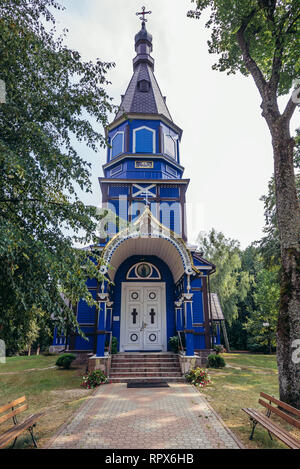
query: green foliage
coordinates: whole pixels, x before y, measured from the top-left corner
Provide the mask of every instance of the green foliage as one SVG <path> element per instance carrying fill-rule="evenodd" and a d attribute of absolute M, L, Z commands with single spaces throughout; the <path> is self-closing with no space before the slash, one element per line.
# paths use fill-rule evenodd
<path fill-rule="evenodd" d="M 65 32 L 62 37 L 56 37 L 55 18 L 51 12 L 61 8 L 54 0 L 4 0 L 0 6 L 0 77 L 6 84 L 6 103 L 0 105 L 0 225 L 0 336 L 7 342 L 13 343 L 16 350 L 22 349 L 24 342 L 33 340 L 34 329 L 41 328 L 41 323 L 34 311 L 42 311 L 46 318 L 55 317 L 59 328 L 66 333 L 76 329 L 77 325 L 72 307 L 81 297 L 90 305 L 97 305 L 86 287 L 87 276 L 103 281 L 99 271 L 100 257 L 96 249 L 92 251 L 74 249 L 74 242 L 78 245 L 97 242 L 96 228 L 103 215 L 97 213 L 96 207 L 83 205 L 75 190 L 75 186 L 86 192 L 91 192 L 90 165 L 82 159 L 74 147 L 73 142 L 82 142 L 95 151 L 106 145 L 106 141 L 99 129 L 107 124 L 107 116 L 114 108 L 107 93 L 107 74 L 113 65 L 97 59 L 94 63 L 83 61 L 79 53 L 64 46 Z"/>
<path fill-rule="evenodd" d="M 252 60 L 257 64 L 264 79 L 277 87 L 280 95 L 288 93 L 295 79 L 299 78 L 300 64 L 299 52 L 300 48 L 300 5 L 298 0 L 190 0 L 195 4 L 196 9 L 187 13 L 189 17 L 200 18 L 205 9 L 209 9 L 210 17 L 205 26 L 212 29 L 210 41 L 208 43 L 210 53 L 215 53 L 219 55 L 218 61 L 213 68 L 222 71 L 226 71 L 230 74 L 238 71 L 245 75 L 249 74 L 240 46 L 239 37 L 243 36 Z"/>
<path fill-rule="evenodd" d="M 111 353 L 113 354 L 117 354 L 118 350 L 118 341 L 116 337 L 112 337 Z"/>
<path fill-rule="evenodd" d="M 178 353 L 179 347 L 179 340 L 178 336 L 172 336 L 171 338 L 170 336 L 168 343 L 172 352 L 177 353 Z"/>
<path fill-rule="evenodd" d="M 198 240 L 198 247 L 200 251 L 203 251 L 205 258 L 216 265 L 216 272 L 211 279 L 211 291 L 217 293 L 219 297 L 224 316 L 229 324 L 238 316 L 238 302 L 243 300 L 247 295 L 253 280 L 252 276 L 246 271 L 242 270 L 241 253 L 239 242 L 225 237 L 222 233 L 212 229 L 207 235 L 199 235 Z"/>
<path fill-rule="evenodd" d="M 210 368 L 222 368 L 226 366 L 224 358 L 221 355 L 217 354 L 211 354 L 208 356 L 208 360 L 207 367 Z"/>
<path fill-rule="evenodd" d="M 214 352 L 215 350 L 216 354 L 219 354 L 224 352 L 224 347 L 221 345 L 215 345 L 214 348 Z"/>
<path fill-rule="evenodd" d="M 95 370 L 90 372 L 85 376 L 84 376 L 81 384 L 84 388 L 89 389 L 94 388 L 98 386 L 103 383 L 107 383 L 108 379 L 104 372 L 100 370 Z"/>
<path fill-rule="evenodd" d="M 260 346 L 267 346 L 270 353 L 276 346 L 276 333 L 278 314 L 280 291 L 280 287 L 278 279 L 278 268 L 271 270 L 264 269 L 258 274 L 256 290 L 254 296 L 257 309 L 252 314 L 246 321 L 245 328 L 251 336 L 250 345 L 256 344 Z M 250 350 L 254 351 L 253 346 Z"/>
<path fill-rule="evenodd" d="M 208 374 L 207 370 L 198 367 L 194 369 L 192 369 L 185 375 L 187 382 L 188 382 L 196 386 L 203 387 L 210 383 L 210 378 Z"/>
<path fill-rule="evenodd" d="M 65 369 L 69 369 L 71 365 L 71 364 L 76 358 L 76 356 L 74 354 L 70 353 L 67 353 L 60 355 L 56 362 L 56 366 L 57 366 L 61 367 Z"/>

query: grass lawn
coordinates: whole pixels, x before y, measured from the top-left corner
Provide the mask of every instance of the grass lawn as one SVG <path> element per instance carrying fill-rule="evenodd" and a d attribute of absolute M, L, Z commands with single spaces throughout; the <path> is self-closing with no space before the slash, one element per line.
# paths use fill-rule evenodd
<path fill-rule="evenodd" d="M 25 394 L 28 401 L 29 410 L 21 414 L 19 421 L 23 421 L 24 417 L 41 410 L 45 410 L 46 414 L 38 421 L 35 431 L 36 438 L 40 447 L 46 444 L 50 437 L 54 435 L 58 428 L 70 418 L 72 414 L 84 401 L 92 392 L 84 389 L 80 386 L 81 381 L 81 377 L 85 369 L 72 367 L 69 371 L 55 368 L 56 356 L 7 357 L 7 364 L 0 364 L 0 406 Z M 30 435 L 26 432 L 19 437 L 15 447 L 33 447 Z M 6 421 L 5 424 L 1 424 L 1 432 L 8 427 Z M 9 420 L 9 427 L 13 420 Z"/>
<path fill-rule="evenodd" d="M 278 377 L 276 359 L 275 355 L 260 355 L 231 353 L 233 354 L 222 354 L 228 367 L 218 370 L 209 369 L 209 373 L 212 381 L 210 385 L 200 391 L 207 399 L 211 405 L 219 414 L 227 425 L 239 438 L 246 448 L 258 449 L 267 448 L 288 448 L 274 437 L 273 442 L 269 437 L 268 432 L 259 425 L 256 428 L 253 441 L 249 441 L 250 429 L 249 417 L 241 409 L 244 407 L 252 407 L 265 414 L 265 409 L 258 403 L 259 393 L 263 391 L 278 398 Z M 289 431 L 296 437 L 300 439 L 300 431 L 295 429 L 289 425 L 284 423 L 283 419 L 271 417 L 272 419 Z"/>

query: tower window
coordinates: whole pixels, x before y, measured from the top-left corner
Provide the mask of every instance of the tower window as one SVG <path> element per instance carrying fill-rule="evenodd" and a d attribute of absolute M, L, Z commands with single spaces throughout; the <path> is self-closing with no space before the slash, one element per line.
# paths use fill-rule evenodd
<path fill-rule="evenodd" d="M 134 129 L 133 134 L 133 152 L 136 153 L 154 153 L 155 151 L 155 131 L 152 129 L 144 126 L 137 129 Z"/>
<path fill-rule="evenodd" d="M 113 158 L 117 156 L 122 153 L 123 153 L 124 149 L 124 132 L 117 132 L 112 139 L 111 144 L 112 145 L 111 152 L 111 157 Z"/>
<path fill-rule="evenodd" d="M 138 82 L 137 87 L 138 91 L 143 92 L 148 92 L 150 89 L 150 82 L 144 79 Z"/>
<path fill-rule="evenodd" d="M 164 153 L 167 155 L 173 157 L 171 158 L 176 158 L 176 149 L 177 145 L 176 140 L 170 135 L 166 135 L 165 133 L 164 138 Z"/>

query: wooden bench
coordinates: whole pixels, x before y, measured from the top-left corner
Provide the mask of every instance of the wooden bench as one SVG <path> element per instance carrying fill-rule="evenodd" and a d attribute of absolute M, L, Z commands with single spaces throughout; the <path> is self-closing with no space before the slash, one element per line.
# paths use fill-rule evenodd
<path fill-rule="evenodd" d="M 249 415 L 252 425 L 252 429 L 249 440 L 252 440 L 257 423 L 261 425 L 266 429 L 267 429 L 270 437 L 272 440 L 272 434 L 292 449 L 300 449 L 300 440 L 298 440 L 285 430 L 281 428 L 270 419 L 272 412 L 286 421 L 293 426 L 300 429 L 300 410 L 297 409 L 261 391 L 260 395 L 261 399 L 257 402 L 267 409 L 266 415 L 259 412 L 254 409 L 248 408 L 241 409 Z"/>
<path fill-rule="evenodd" d="M 14 426 L 5 431 L 0 437 L 0 448 L 5 448 L 13 439 L 14 441 L 12 448 L 13 448 L 19 435 L 25 431 L 29 431 L 33 441 L 35 447 L 37 447 L 36 441 L 34 437 L 33 430 L 36 425 L 37 420 L 41 418 L 44 414 L 44 412 L 40 412 L 32 415 L 27 418 L 23 423 L 18 423 L 17 416 L 28 409 L 28 405 L 26 403 L 26 398 L 27 397 L 23 396 L 1 407 L 0 408 L 0 424 L 12 418 Z"/>

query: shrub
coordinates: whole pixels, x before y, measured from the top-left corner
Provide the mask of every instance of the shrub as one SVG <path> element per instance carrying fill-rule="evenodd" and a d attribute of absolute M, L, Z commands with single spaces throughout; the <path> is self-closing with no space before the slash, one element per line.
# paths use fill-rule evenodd
<path fill-rule="evenodd" d="M 116 337 L 112 337 L 111 350 L 111 354 L 117 354 L 118 350 L 118 341 Z"/>
<path fill-rule="evenodd" d="M 223 353 L 224 353 L 225 349 L 224 349 L 223 345 L 216 345 L 215 344 L 214 349 L 216 353 L 216 354 Z"/>
<path fill-rule="evenodd" d="M 60 355 L 56 362 L 56 365 L 65 369 L 69 369 L 71 365 L 71 364 L 76 358 L 76 356 L 74 354 L 70 353 L 67 353 Z"/>
<path fill-rule="evenodd" d="M 179 341 L 178 336 L 172 336 L 174 337 L 170 337 L 168 342 L 171 350 L 172 351 L 175 353 L 178 353 L 179 345 Z"/>
<path fill-rule="evenodd" d="M 83 376 L 83 380 L 81 384 L 84 388 L 89 389 L 94 388 L 98 386 L 102 383 L 107 383 L 108 379 L 104 372 L 101 370 L 95 370 L 90 372 L 85 376 Z"/>
<path fill-rule="evenodd" d="M 222 368 L 226 366 L 225 361 L 223 357 L 221 355 L 217 354 L 210 354 L 208 357 L 208 362 L 207 367 L 210 368 Z"/>
<path fill-rule="evenodd" d="M 185 375 L 187 382 L 188 382 L 195 385 L 196 386 L 204 387 L 206 385 L 210 383 L 210 378 L 208 374 L 207 370 L 198 367 L 194 369 L 192 369 Z"/>

